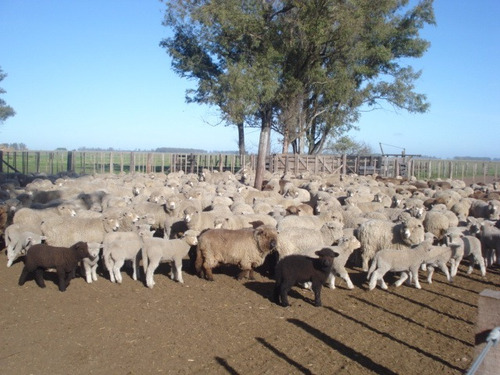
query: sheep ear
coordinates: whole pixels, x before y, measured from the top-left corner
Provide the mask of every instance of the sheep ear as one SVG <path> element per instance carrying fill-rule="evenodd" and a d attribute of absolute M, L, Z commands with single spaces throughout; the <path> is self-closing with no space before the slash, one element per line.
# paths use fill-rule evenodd
<path fill-rule="evenodd" d="M 27 246 L 31 244 L 33 239 L 31 236 L 29 236 L 25 239 L 24 246 Z"/>

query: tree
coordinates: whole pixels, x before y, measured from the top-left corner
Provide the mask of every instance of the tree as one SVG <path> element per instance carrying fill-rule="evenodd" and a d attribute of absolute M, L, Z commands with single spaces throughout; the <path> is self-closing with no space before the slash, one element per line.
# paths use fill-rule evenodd
<path fill-rule="evenodd" d="M 306 145 L 310 154 L 319 153 L 323 148 L 326 140 L 331 136 L 335 137 L 351 129 L 360 116 L 360 107 L 365 106 L 378 107 L 384 100 L 396 108 L 416 112 L 425 112 L 429 107 L 425 95 L 414 93 L 414 81 L 421 75 L 405 64 L 412 57 L 421 57 L 430 44 L 419 37 L 419 30 L 426 24 L 435 24 L 431 0 L 423 0 L 413 8 L 407 9 L 408 1 L 385 0 L 381 1 L 360 0 L 347 2 L 333 1 L 292 2 L 294 7 L 283 20 L 286 30 L 284 43 L 287 47 L 286 67 L 281 109 L 282 120 L 273 129 L 283 135 L 283 153 L 287 152 L 288 145 L 292 144 L 294 152 L 301 152 Z"/>
<path fill-rule="evenodd" d="M 362 154 L 366 155 L 374 153 L 372 149 L 369 145 L 364 142 L 357 141 L 346 135 L 340 137 L 334 141 L 332 140 L 328 141 L 324 149 L 325 153 L 336 154 L 358 155 Z"/>
<path fill-rule="evenodd" d="M 10 106 L 8 106 L 4 100 L 0 98 L 0 124 L 4 122 L 6 119 L 15 115 L 15 113 L 14 109 Z M 4 73 L 3 72 L 0 66 L 0 82 L 8 75 Z M 6 93 L 6 91 L 0 87 L 0 94 L 2 94 Z"/>
<path fill-rule="evenodd" d="M 167 2 L 164 25 L 173 29 L 173 36 L 160 42 L 172 58 L 172 68 L 182 77 L 195 80 L 198 87 L 187 92 L 187 100 L 217 106 L 226 122 L 236 124 L 241 132 L 245 123 L 249 126 L 261 126 L 255 185 L 261 187 L 271 128 L 283 135 L 283 152 L 292 144 L 295 152 L 302 152 L 306 143 L 310 154 L 322 151 L 327 138 L 333 134 L 338 136 L 353 127 L 363 105 L 376 106 L 385 100 L 396 107 L 415 112 L 424 112 L 428 107 L 425 96 L 414 92 L 414 82 L 421 74 L 400 63 L 409 57 L 420 57 L 430 44 L 419 37 L 419 30 L 427 23 L 434 23 L 432 0 L 423 0 L 407 11 L 408 0 L 317 0 L 313 1 L 215 0 L 172 0 Z"/>

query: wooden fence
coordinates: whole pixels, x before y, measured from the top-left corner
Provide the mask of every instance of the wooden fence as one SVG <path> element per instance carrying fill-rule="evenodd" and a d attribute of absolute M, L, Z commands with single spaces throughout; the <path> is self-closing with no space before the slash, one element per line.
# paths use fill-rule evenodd
<path fill-rule="evenodd" d="M 198 154 L 135 152 L 46 151 L 0 151 L 0 173 L 44 174 L 49 175 L 72 173 L 81 174 L 104 173 L 159 172 L 168 173 L 181 170 L 198 174 L 204 169 L 236 172 L 245 167 L 256 169 L 256 155 L 218 154 Z M 267 157 L 266 169 L 272 172 L 281 173 L 289 172 L 298 175 L 306 172 L 316 174 L 349 174 L 370 175 L 375 173 L 385 177 L 414 176 L 419 179 L 451 178 L 460 179 L 469 179 L 476 183 L 498 178 L 500 162 L 486 161 L 423 159 L 399 156 L 359 155 L 355 156 L 341 155 L 316 155 L 274 154 Z"/>

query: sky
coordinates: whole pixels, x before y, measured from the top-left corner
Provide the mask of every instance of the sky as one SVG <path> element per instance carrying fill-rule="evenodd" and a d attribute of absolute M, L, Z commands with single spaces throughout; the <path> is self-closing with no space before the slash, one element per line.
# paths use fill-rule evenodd
<path fill-rule="evenodd" d="M 171 68 L 171 59 L 158 42 L 169 36 L 169 29 L 162 25 L 164 5 L 158 0 L 0 0 L 0 68 L 8 75 L 0 84 L 6 92 L 2 97 L 17 113 L 0 125 L 0 143 L 23 143 L 31 150 L 79 149 L 83 147 L 122 150 L 154 150 L 161 147 L 174 147 L 213 151 L 237 151 L 237 131 L 235 127 L 221 125 L 215 108 L 185 103 L 185 91 L 196 84 L 176 75 Z M 380 153 L 380 143 L 385 153 L 399 153 L 404 149 L 406 153 L 446 159 L 462 156 L 500 158 L 500 117 L 497 113 L 500 99 L 500 0 L 435 0 L 434 7 L 437 25 L 427 25 L 420 35 L 431 42 L 431 46 L 422 58 L 408 61 L 417 70 L 422 70 L 422 75 L 414 86 L 417 92 L 426 94 L 432 107 L 426 114 L 412 114 L 386 106 L 375 111 L 364 112 L 349 136 L 370 146 L 375 153 Z M 257 153 L 259 129 L 246 129 L 247 152 Z M 280 137 L 273 133 L 271 152 L 281 153 Z"/>

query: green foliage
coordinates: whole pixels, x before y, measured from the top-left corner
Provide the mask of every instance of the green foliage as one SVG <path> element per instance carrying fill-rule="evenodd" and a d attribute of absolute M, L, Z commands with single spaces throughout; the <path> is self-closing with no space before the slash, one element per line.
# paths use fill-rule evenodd
<path fill-rule="evenodd" d="M 419 31 L 427 24 L 434 24 L 433 0 L 422 0 L 412 7 L 408 6 L 408 0 L 331 0 L 313 1 L 291 0 L 286 1 L 234 0 L 170 0 L 166 5 L 164 25 L 172 29 L 174 36 L 162 40 L 160 44 L 172 58 L 172 67 L 179 75 L 196 81 L 197 87 L 186 92 L 187 101 L 217 106 L 227 123 L 261 127 L 263 134 L 271 127 L 283 136 L 284 153 L 292 143 L 296 152 L 301 152 L 306 144 L 309 154 L 320 153 L 329 137 L 338 137 L 354 127 L 360 115 L 360 108 L 366 105 L 376 108 L 384 103 L 389 103 L 396 108 L 418 113 L 427 111 L 429 107 L 426 96 L 415 91 L 414 83 L 421 75 L 407 65 L 408 59 L 421 57 L 430 44 L 419 36 Z M 261 137 L 259 155 L 266 139 Z"/>
<path fill-rule="evenodd" d="M 6 119 L 15 115 L 15 113 L 14 109 L 10 106 L 8 106 L 4 100 L 0 98 L 0 124 L 2 124 Z M 8 75 L 4 73 L 3 72 L 0 66 L 0 82 Z M 5 89 L 0 88 L 0 94 L 2 94 L 6 93 Z"/>
<path fill-rule="evenodd" d="M 373 150 L 369 145 L 364 142 L 360 142 L 353 139 L 348 136 L 344 135 L 335 140 L 329 140 L 324 148 L 324 152 L 330 154 L 335 154 L 358 155 L 368 155 L 373 154 Z"/>

